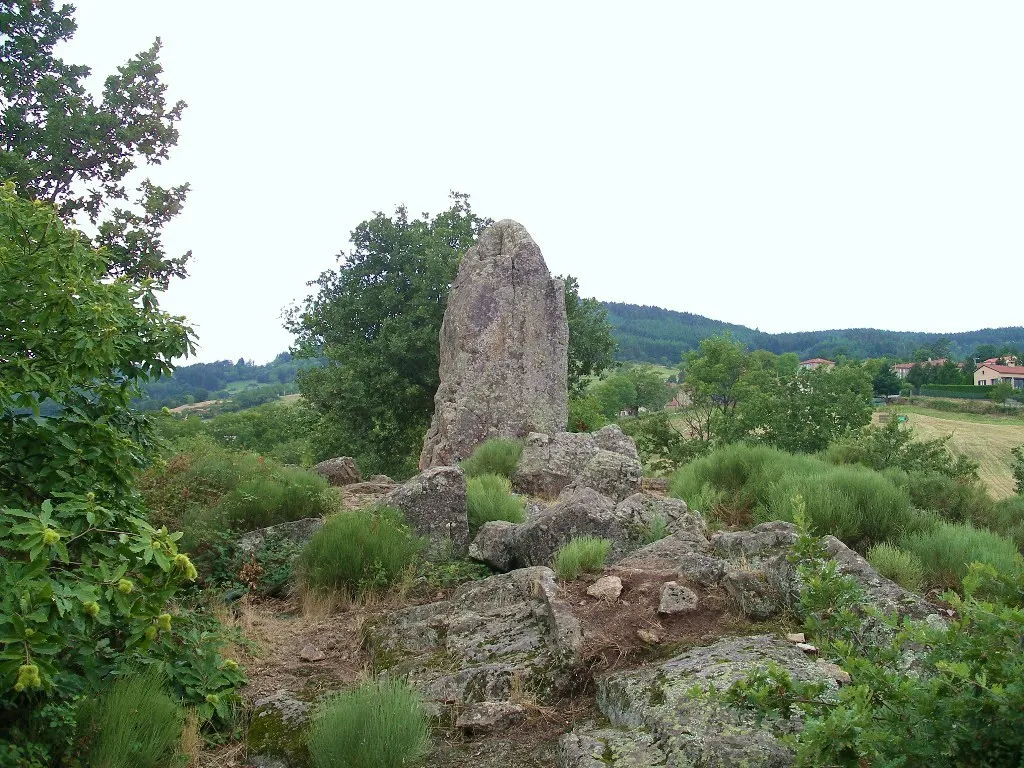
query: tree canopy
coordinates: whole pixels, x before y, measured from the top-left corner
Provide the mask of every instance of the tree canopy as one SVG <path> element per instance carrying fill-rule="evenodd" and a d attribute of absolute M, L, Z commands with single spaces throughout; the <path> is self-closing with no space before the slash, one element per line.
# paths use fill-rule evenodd
<path fill-rule="evenodd" d="M 84 215 L 95 228 L 95 244 L 105 246 L 106 273 L 139 281 L 149 278 L 165 288 L 171 278 L 184 276 L 190 253 L 169 257 L 160 238 L 163 227 L 181 211 L 189 185 L 165 188 L 143 179 L 129 203 L 128 176 L 142 164 L 160 164 L 179 140 L 177 125 L 186 103 L 168 102 L 159 59 L 160 39 L 128 61 L 105 80 L 101 97 L 95 99 L 83 86 L 90 67 L 67 63 L 53 53 L 56 45 L 73 37 L 77 27 L 70 4 L 56 8 L 52 0 L 29 2 L 0 2 L 0 149 L 0 179 L 13 180 L 20 195 L 52 204 L 67 224 Z"/>

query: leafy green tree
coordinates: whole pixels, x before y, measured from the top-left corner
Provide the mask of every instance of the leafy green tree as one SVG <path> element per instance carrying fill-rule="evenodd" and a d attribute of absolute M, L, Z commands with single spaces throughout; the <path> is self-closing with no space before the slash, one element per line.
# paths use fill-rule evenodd
<path fill-rule="evenodd" d="M 766 378 L 752 392 L 742 414 L 743 431 L 753 440 L 791 452 L 815 452 L 823 450 L 833 441 L 862 427 L 870 421 L 872 392 L 870 374 L 860 366 L 852 365 L 832 369 L 800 370 L 790 375 Z"/>
<path fill-rule="evenodd" d="M 1001 382 L 992 386 L 988 393 L 988 398 L 994 402 L 1001 403 L 1014 396 L 1017 392 L 1012 385 L 1006 382 Z"/>
<path fill-rule="evenodd" d="M 325 367 L 303 371 L 299 378 L 300 393 L 322 416 L 317 436 L 317 453 L 321 458 L 344 453 L 358 457 L 363 468 L 401 475 L 412 471 L 433 410 L 433 398 L 439 384 L 439 335 L 449 292 L 462 256 L 491 221 L 474 214 L 466 194 L 452 193 L 453 207 L 438 216 L 410 220 L 406 208 L 398 208 L 393 217 L 380 213 L 359 225 L 351 236 L 353 251 L 340 255 L 339 269 L 324 272 L 313 284 L 318 291 L 289 313 L 285 326 L 296 335 L 296 355 L 326 359 Z M 610 365 L 614 344 L 604 308 L 593 299 L 580 299 L 576 278 L 565 277 L 569 332 L 569 385 L 577 393 L 587 380 Z"/>
<path fill-rule="evenodd" d="M 638 411 L 641 407 L 648 411 L 661 410 L 670 398 L 671 393 L 663 377 L 649 366 L 635 366 L 614 371 L 592 387 L 591 394 L 596 400 L 606 418 L 613 419 L 623 410 Z"/>
<path fill-rule="evenodd" d="M 883 360 L 879 366 L 877 372 L 872 381 L 873 391 L 878 395 L 882 396 L 899 394 L 901 384 L 901 380 L 896 374 L 887 360 Z"/>
<path fill-rule="evenodd" d="M 685 367 L 685 377 L 682 388 L 692 404 L 684 414 L 691 437 L 702 442 L 730 441 L 736 432 L 737 407 L 749 391 L 749 382 L 744 378 L 751 367 L 751 361 L 746 352 L 744 343 L 733 341 L 729 334 L 701 340 L 698 349 L 687 354 L 684 359 Z"/>
<path fill-rule="evenodd" d="M 1018 495 L 1024 495 L 1024 446 L 1019 446 L 1011 450 L 1013 458 L 1012 471 L 1015 481 L 1015 490 Z"/>
<path fill-rule="evenodd" d="M 439 334 L 450 286 L 456 275 L 459 259 L 489 222 L 472 211 L 468 195 L 452 193 L 453 206 L 438 216 L 410 219 L 406 208 L 400 206 L 392 217 L 379 212 L 352 231 L 352 252 L 339 255 L 340 268 L 322 273 L 314 285 L 318 291 L 290 313 L 285 326 L 296 335 L 296 355 L 326 358 L 326 366 L 304 371 L 299 377 L 299 389 L 306 401 L 321 414 L 317 451 L 321 457 L 344 454 L 356 456 L 365 470 L 401 474 L 414 470 L 415 458 L 433 412 L 433 398 L 439 383 Z"/>
<path fill-rule="evenodd" d="M 198 576 L 188 557 L 177 550 L 178 534 L 151 527 L 134 487 L 135 475 L 154 448 L 148 421 L 129 408 L 141 382 L 170 371 L 172 359 L 192 351 L 192 333 L 182 320 L 159 310 L 153 284 L 109 279 L 107 254 L 89 247 L 78 233 L 65 227 L 51 205 L 19 198 L 10 183 L 0 187 L 0 360 L 0 686 L 0 730 L 25 749 L 14 764 L 39 764 L 41 753 L 54 762 L 68 746 L 73 698 L 92 691 L 136 654 L 167 666 L 178 696 L 199 707 L 204 717 L 227 716 L 231 694 L 242 678 L 234 663 L 225 667 L 208 639 L 181 640 L 171 604 L 180 584 Z"/>
<path fill-rule="evenodd" d="M 564 277 L 566 310 L 569 329 L 568 380 L 570 395 L 574 397 L 581 395 L 592 377 L 613 366 L 616 346 L 606 308 L 594 298 L 580 298 L 577 278 L 570 275 Z"/>
<path fill-rule="evenodd" d="M 84 214 L 97 229 L 95 243 L 106 247 L 107 273 L 137 282 L 148 278 L 165 287 L 172 277 L 184 276 L 189 253 L 173 258 L 166 253 L 161 238 L 162 228 L 182 209 L 189 185 L 164 188 L 145 180 L 139 184 L 133 205 L 117 205 L 128 199 L 127 178 L 142 164 L 160 164 L 178 140 L 177 124 L 186 105 L 182 102 L 168 103 L 159 60 L 160 39 L 105 79 L 102 96 L 97 100 L 85 90 L 84 82 L 91 72 L 88 67 L 66 63 L 54 54 L 55 47 L 71 38 L 76 30 L 72 5 L 55 6 L 53 0 L 0 2 L 0 177 L 13 180 L 21 196 L 54 204 L 66 223 Z"/>

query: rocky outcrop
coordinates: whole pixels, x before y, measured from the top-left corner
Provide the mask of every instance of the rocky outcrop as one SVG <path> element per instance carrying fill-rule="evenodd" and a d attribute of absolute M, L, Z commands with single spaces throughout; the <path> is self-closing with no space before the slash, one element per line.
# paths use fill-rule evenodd
<path fill-rule="evenodd" d="M 522 455 L 512 479 L 514 489 L 520 493 L 550 499 L 557 498 L 566 487 L 574 484 L 595 487 L 594 482 L 614 492 L 609 494 L 620 500 L 629 494 L 640 490 L 642 471 L 634 441 L 614 425 L 610 425 L 594 433 L 579 433 L 559 432 L 551 435 L 535 433 L 527 436 Z M 618 459 L 606 455 L 591 467 L 591 461 L 602 451 L 624 458 Z M 579 482 L 585 471 L 590 482 Z"/>
<path fill-rule="evenodd" d="M 505 219 L 486 229 L 463 257 L 448 299 L 440 336 L 440 384 L 435 397 L 435 411 L 420 458 L 420 468 L 453 464 L 468 457 L 476 445 L 491 437 L 521 438 L 532 432 L 554 433 L 565 428 L 568 412 L 567 363 L 568 331 L 563 282 L 551 277 L 540 249 L 522 225 Z"/>
<path fill-rule="evenodd" d="M 459 467 L 438 467 L 423 472 L 392 491 L 384 502 L 401 510 L 406 520 L 419 535 L 429 537 L 429 553 L 441 556 L 451 555 L 464 556 L 467 552 L 469 540 L 465 475 Z"/>
<path fill-rule="evenodd" d="M 321 462 L 311 467 L 311 471 L 322 476 L 333 486 L 344 486 L 361 482 L 363 478 L 360 471 L 352 457 L 335 457 Z"/>
<path fill-rule="evenodd" d="M 699 515 L 689 512 L 684 502 L 637 493 L 618 503 L 591 488 L 571 486 L 565 489 L 556 504 L 539 510 L 523 524 L 488 523 L 481 527 L 470 549 L 470 555 L 498 570 L 548 564 L 558 549 L 576 537 L 585 535 L 611 539 L 612 545 L 607 561 L 612 563 L 642 546 L 656 520 L 660 519 L 669 531 L 674 531 L 686 541 L 701 541 L 706 549 L 705 524 Z"/>
<path fill-rule="evenodd" d="M 365 630 L 366 643 L 375 667 L 406 676 L 438 713 L 476 703 L 509 701 L 517 685 L 537 696 L 540 701 L 551 700 L 576 685 L 583 637 L 579 623 L 559 595 L 553 572 L 545 566 L 518 570 L 464 585 L 447 601 L 408 608 L 385 617 Z"/>
<path fill-rule="evenodd" d="M 638 459 L 632 458 L 607 450 L 599 449 L 586 464 L 578 477 L 568 488 L 591 488 L 617 502 L 622 500 L 640 491 L 642 478 L 642 467 Z"/>
<path fill-rule="evenodd" d="M 605 675 L 597 679 L 597 705 L 612 727 L 583 726 L 561 738 L 558 764 L 562 768 L 624 768 L 628 766 L 724 766 L 779 767 L 792 765 L 792 756 L 768 724 L 759 724 L 752 713 L 722 704 L 703 694 L 713 684 L 719 691 L 751 673 L 774 663 L 798 680 L 821 682 L 834 691 L 837 686 L 831 675 L 789 642 L 763 635 L 724 639 L 706 647 L 694 648 L 660 665 Z M 774 725 L 783 730 L 792 730 L 800 725 L 796 718 Z"/>

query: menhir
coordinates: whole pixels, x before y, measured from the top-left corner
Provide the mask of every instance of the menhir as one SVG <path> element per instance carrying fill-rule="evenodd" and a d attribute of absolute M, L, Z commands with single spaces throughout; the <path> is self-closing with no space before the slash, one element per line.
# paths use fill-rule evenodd
<path fill-rule="evenodd" d="M 554 433 L 565 429 L 568 413 L 567 372 L 568 331 L 563 282 L 552 278 L 539 248 L 522 224 L 504 219 L 485 230 L 464 256 L 449 297 L 440 335 L 440 384 L 435 397 L 435 411 L 420 458 L 420 469 L 453 464 L 468 457 L 477 444 L 491 437 L 521 438 L 531 432 Z"/>

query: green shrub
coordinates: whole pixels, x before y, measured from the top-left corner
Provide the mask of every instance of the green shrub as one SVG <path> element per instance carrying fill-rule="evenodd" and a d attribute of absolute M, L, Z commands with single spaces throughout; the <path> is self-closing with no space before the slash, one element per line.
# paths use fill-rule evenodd
<path fill-rule="evenodd" d="M 511 493 L 511 482 L 502 475 L 486 474 L 467 478 L 467 508 L 470 533 L 475 533 L 484 523 L 492 521 L 506 521 L 514 523 L 521 523 L 525 520 L 524 507 L 524 499 Z"/>
<path fill-rule="evenodd" d="M 867 559 L 873 568 L 881 575 L 895 582 L 905 589 L 920 592 L 924 581 L 924 567 L 919 558 L 912 553 L 904 551 L 889 544 L 878 544 L 868 550 Z"/>
<path fill-rule="evenodd" d="M 912 505 L 920 509 L 932 510 L 949 522 L 975 521 L 989 517 L 993 502 L 983 487 L 974 483 L 965 483 L 937 472 L 904 472 L 895 469 L 884 472 L 885 476 L 899 487 L 906 489 Z"/>
<path fill-rule="evenodd" d="M 993 390 L 993 386 L 960 385 L 946 384 L 925 384 L 920 386 L 920 395 L 930 397 L 976 399 L 986 399 Z"/>
<path fill-rule="evenodd" d="M 484 475 L 500 475 L 510 479 L 515 471 L 522 453 L 524 445 L 523 441 L 517 440 L 495 438 L 487 440 L 476 447 L 471 456 L 460 464 L 467 477 L 478 477 Z"/>
<path fill-rule="evenodd" d="M 105 768 L 152 768 L 168 764 L 180 743 L 184 721 L 182 709 L 168 694 L 163 677 L 156 667 L 150 666 L 116 679 L 107 691 L 97 699 L 84 699 L 78 710 L 79 741 L 85 745 L 86 765 Z"/>
<path fill-rule="evenodd" d="M 905 536 L 899 543 L 900 548 L 917 556 L 924 566 L 926 586 L 933 588 L 952 589 L 960 585 L 971 564 L 977 562 L 992 565 L 998 572 L 1009 575 L 1017 572 L 1022 566 L 1020 554 L 1012 541 L 988 530 L 975 528 L 969 523 L 960 524 L 942 523 L 931 530 Z"/>
<path fill-rule="evenodd" d="M 976 526 L 983 527 L 1012 539 L 1020 550 L 1024 552 L 1024 496 L 1012 496 L 1001 500 L 993 504 L 987 515 L 971 520 Z"/>
<path fill-rule="evenodd" d="M 555 554 L 553 561 L 553 567 L 559 580 L 572 580 L 578 577 L 581 573 L 599 571 L 603 566 L 612 544 L 611 540 L 589 536 L 574 537 L 570 542 L 561 547 Z"/>
<path fill-rule="evenodd" d="M 306 585 L 317 590 L 344 590 L 351 594 L 361 591 L 385 587 L 395 582 L 403 571 L 414 561 L 426 542 L 415 535 L 405 523 L 400 511 L 389 507 L 380 507 L 373 509 L 339 513 L 328 520 L 307 544 L 300 557 L 300 568 Z"/>
<path fill-rule="evenodd" d="M 412 765 L 428 751 L 429 733 L 427 713 L 419 696 L 403 682 L 395 680 L 366 682 L 358 688 L 335 695 L 324 704 L 309 729 L 308 748 L 316 768 L 393 768 Z"/>
<path fill-rule="evenodd" d="M 607 420 L 602 412 L 600 403 L 592 394 L 574 398 L 569 401 L 568 432 L 594 432 L 607 424 Z"/>
<path fill-rule="evenodd" d="M 834 467 L 827 471 L 804 475 L 789 473 L 770 485 L 768 492 L 755 512 L 754 522 L 774 520 L 792 521 L 792 500 L 797 494 L 805 498 L 810 527 L 818 535 L 832 534 L 849 546 L 863 552 L 873 544 L 891 540 L 905 532 L 911 520 L 911 510 L 908 495 L 882 475 L 862 467 Z"/>

